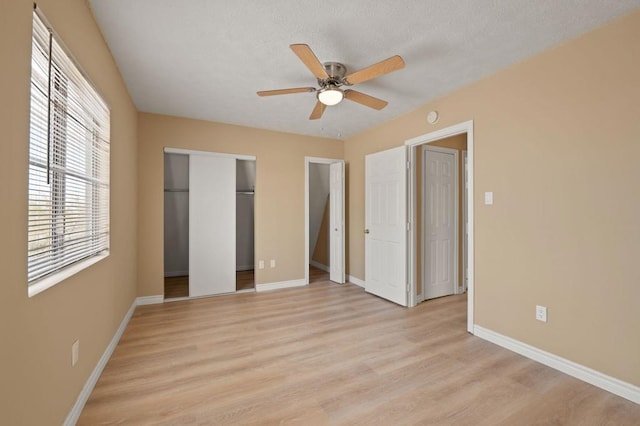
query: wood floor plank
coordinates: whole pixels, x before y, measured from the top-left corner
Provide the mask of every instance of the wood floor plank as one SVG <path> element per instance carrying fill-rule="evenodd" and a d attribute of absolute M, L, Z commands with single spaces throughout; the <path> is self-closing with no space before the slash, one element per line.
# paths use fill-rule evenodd
<path fill-rule="evenodd" d="M 466 333 L 466 295 L 452 296 L 426 302 L 410 310 L 371 295 L 351 284 L 337 285 L 324 279 L 309 286 L 262 293 L 247 293 L 138 307 L 87 403 L 78 425 L 114 424 L 219 425 L 272 424 L 332 425 L 337 424 L 454 424 L 458 425 L 595 424 L 640 425 L 640 406 L 572 378 Z"/>

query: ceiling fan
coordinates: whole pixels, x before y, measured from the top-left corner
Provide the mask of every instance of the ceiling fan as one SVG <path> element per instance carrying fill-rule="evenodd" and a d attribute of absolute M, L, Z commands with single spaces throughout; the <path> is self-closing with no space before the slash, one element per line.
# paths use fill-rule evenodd
<path fill-rule="evenodd" d="M 309 92 L 316 92 L 317 102 L 309 118 L 313 120 L 321 118 L 326 106 L 336 105 L 345 98 L 377 110 L 383 109 L 388 103 L 382 100 L 351 89 L 342 90 L 341 86 L 348 86 L 367 81 L 403 68 L 405 64 L 402 58 L 396 55 L 358 71 L 348 74 L 345 66 L 337 62 L 329 62 L 321 63 L 308 45 L 304 44 L 293 44 L 289 46 L 317 79 L 320 88 L 307 87 L 262 91 L 256 92 L 260 96 L 268 96 Z"/>

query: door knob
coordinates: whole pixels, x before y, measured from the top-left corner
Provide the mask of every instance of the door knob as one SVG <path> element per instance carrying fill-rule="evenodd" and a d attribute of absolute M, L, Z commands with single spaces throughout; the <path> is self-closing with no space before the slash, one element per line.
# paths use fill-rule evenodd
<path fill-rule="evenodd" d="M 370 233 L 369 229 L 365 229 L 364 232 L 365 234 L 369 234 Z"/>

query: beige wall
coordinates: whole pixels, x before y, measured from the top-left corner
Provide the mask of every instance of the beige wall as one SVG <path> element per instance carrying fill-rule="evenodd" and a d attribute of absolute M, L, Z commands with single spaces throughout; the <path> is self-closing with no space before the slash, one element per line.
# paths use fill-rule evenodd
<path fill-rule="evenodd" d="M 305 156 L 343 158 L 343 141 L 298 135 L 225 124 L 144 113 L 140 113 L 138 128 L 139 145 L 138 160 L 139 221 L 138 232 L 138 296 L 163 295 L 163 148 L 167 147 L 257 156 L 255 206 L 255 261 L 264 260 L 267 268 L 262 270 L 256 269 L 256 284 L 302 279 L 305 275 L 304 187 Z M 275 259 L 277 267 L 272 269 L 268 267 L 270 259 Z"/>
<path fill-rule="evenodd" d="M 27 298 L 26 250 L 27 185 L 32 2 L 20 0 L 0 2 L 0 51 L 4 59 L 0 71 L 1 91 L 4 99 L 0 106 L 0 128 L 3 132 L 0 147 L 0 175 L 2 182 L 0 196 L 0 233 L 3 243 L 0 247 L 2 294 L 0 298 L 0 423 L 10 425 L 60 425 L 72 407 L 81 389 L 113 336 L 135 297 L 136 255 L 136 112 L 123 82 L 93 18 L 85 0 L 41 0 L 37 2 L 50 22 L 111 108 L 111 253 L 108 258 L 47 290 L 31 298 Z M 71 367 L 71 344 L 80 338 L 80 356 L 78 365 Z"/>
<path fill-rule="evenodd" d="M 482 326 L 640 386 L 640 284 L 636 265 L 640 247 L 640 199 L 638 195 L 640 144 L 640 86 L 638 76 L 640 64 L 640 10 L 599 29 L 529 59 L 384 124 L 345 140 L 345 158 L 349 164 L 349 274 L 364 279 L 364 155 L 399 145 L 408 139 L 467 120 L 474 120 L 475 177 L 475 322 Z M 549 323 L 534 320 L 535 304 L 549 307 Z M 441 119 L 434 127 L 426 124 L 427 111 L 439 110 Z M 494 206 L 485 206 L 481 201 L 484 191 L 495 191 Z"/>

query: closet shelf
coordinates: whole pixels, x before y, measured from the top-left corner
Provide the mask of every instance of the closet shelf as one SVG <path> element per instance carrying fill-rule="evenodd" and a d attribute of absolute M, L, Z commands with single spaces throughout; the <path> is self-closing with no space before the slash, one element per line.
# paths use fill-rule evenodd
<path fill-rule="evenodd" d="M 236 194 L 241 194 L 254 195 L 255 193 L 255 191 L 251 190 L 238 190 L 237 189 Z"/>

